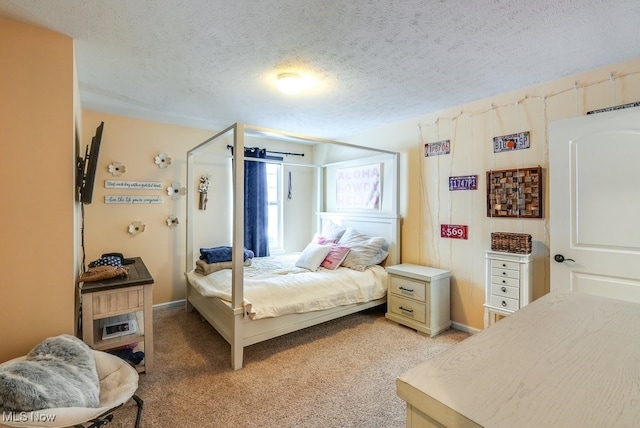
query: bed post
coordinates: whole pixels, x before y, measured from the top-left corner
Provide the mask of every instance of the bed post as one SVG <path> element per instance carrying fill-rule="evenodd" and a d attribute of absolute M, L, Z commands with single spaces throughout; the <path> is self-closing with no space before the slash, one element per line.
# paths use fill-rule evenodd
<path fill-rule="evenodd" d="M 231 358 L 232 366 L 233 370 L 238 370 L 242 368 L 243 364 L 243 350 L 244 346 L 243 333 L 243 313 L 239 314 L 235 314 L 233 324 L 234 322 L 233 328 L 234 332 L 233 336 L 233 340 L 231 346 Z"/>
<path fill-rule="evenodd" d="M 232 369 L 237 370 L 242 368 L 243 356 L 244 335 L 243 328 L 244 306 L 243 282 L 244 272 L 243 264 L 244 260 L 244 138 L 245 128 L 243 124 L 237 123 L 235 127 L 234 137 L 233 176 L 233 224 L 232 229 L 233 233 L 232 254 L 232 291 L 231 295 L 232 301 L 233 316 L 231 351 Z"/>

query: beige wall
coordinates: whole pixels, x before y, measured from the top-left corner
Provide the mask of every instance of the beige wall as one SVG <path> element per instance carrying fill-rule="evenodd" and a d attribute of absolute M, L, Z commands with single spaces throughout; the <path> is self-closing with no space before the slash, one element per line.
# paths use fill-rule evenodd
<path fill-rule="evenodd" d="M 2 245 L 0 263 L 2 278 L 0 285 L 0 362 L 23 354 L 45 337 L 62 333 L 74 333 L 74 319 L 75 242 L 74 227 L 74 102 L 73 41 L 67 36 L 0 18 L 0 145 L 0 175 L 3 186 L 0 232 Z"/>
<path fill-rule="evenodd" d="M 543 219 L 488 219 L 485 214 L 484 174 L 487 170 L 542 165 L 548 178 L 548 121 L 583 114 L 588 110 L 640 100 L 640 58 L 532 88 L 502 95 L 394 124 L 349 138 L 347 142 L 401 151 L 402 261 L 452 269 L 452 318 L 456 323 L 482 329 L 484 294 L 484 250 L 489 248 L 491 231 L 515 231 L 534 235 L 534 298 L 549 290 L 548 206 Z M 2 146 L 0 165 L 5 190 L 2 214 L 3 272 L 0 300 L 4 306 L 0 316 L 0 361 L 22 354 L 41 338 L 73 330 L 73 298 L 77 261 L 74 255 L 77 241 L 75 222 L 78 205 L 74 203 L 74 124 L 73 41 L 63 35 L 0 19 L 0 58 L 4 59 L 0 74 L 0 139 Z M 130 181 L 161 181 L 164 187 L 176 180 L 192 192 L 193 188 L 186 181 L 185 151 L 214 134 L 208 131 L 86 111 L 82 114 L 81 144 L 83 151 L 100 121 L 106 121 L 93 204 L 85 206 L 85 242 L 87 263 L 105 252 L 117 251 L 144 259 L 156 281 L 154 300 L 157 304 L 184 298 L 184 228 L 168 229 L 165 219 L 173 213 L 183 220 L 186 205 L 167 198 L 159 205 L 105 205 L 104 179 L 116 179 L 107 173 L 107 165 L 115 160 L 126 164 L 127 172 L 118 179 Z M 492 136 L 530 130 L 532 148 L 512 153 L 492 154 Z M 479 175 L 479 190 L 449 193 L 447 185 L 449 175 Z M 439 239 L 440 223 L 468 224 L 471 237 L 465 241 Z M 450 138 L 453 144 L 451 155 L 429 158 L 423 156 L 424 143 Z M 174 164 L 163 171 L 154 164 L 153 157 L 162 151 L 174 158 Z M 126 226 L 139 219 L 148 226 L 143 234 L 129 237 Z M 138 191 L 108 189 L 108 193 L 164 195 L 166 191 Z M 548 180 L 545 186 L 545 203 L 548 192 Z"/>
<path fill-rule="evenodd" d="M 85 205 L 84 251 L 86 264 L 108 252 L 121 252 L 127 257 L 140 256 L 154 278 L 154 304 L 161 304 L 184 299 L 185 286 L 186 250 L 186 195 L 174 201 L 167 194 L 166 188 L 177 180 L 188 192 L 197 193 L 200 175 L 207 173 L 212 175 L 207 211 L 198 210 L 196 197 L 193 212 L 193 221 L 198 235 L 194 240 L 194 254 L 201 247 L 224 245 L 231 245 L 231 190 L 229 152 L 224 141 L 214 145 L 202 155 L 196 157 L 194 164 L 195 182 L 187 184 L 186 157 L 187 151 L 212 137 L 217 131 L 190 128 L 85 110 L 82 116 L 82 151 L 89 142 L 101 120 L 105 122 L 92 203 Z M 285 152 L 291 151 L 305 153 L 305 157 L 286 157 L 285 178 L 291 170 L 294 185 L 294 198 L 285 200 L 285 212 L 288 231 L 294 231 L 285 238 L 286 251 L 301 251 L 313 236 L 314 214 L 313 196 L 315 169 L 293 165 L 312 161 L 311 146 L 301 146 L 252 137 L 244 143 L 248 146 L 257 146 Z M 105 204 L 105 196 L 127 195 L 162 196 L 162 204 Z M 144 182 L 160 182 L 163 190 L 137 190 L 105 188 L 105 180 Z M 173 159 L 169 167 L 161 170 L 153 160 L 162 151 Z M 108 165 L 113 162 L 125 164 L 126 172 L 117 178 L 108 172 Z M 145 224 L 145 231 L 134 236 L 128 233 L 128 225 L 138 220 Z M 167 226 L 166 219 L 171 215 L 177 216 L 180 225 L 172 229 Z"/>
<path fill-rule="evenodd" d="M 508 93 L 383 127 L 349 138 L 348 142 L 401 151 L 401 169 L 402 261 L 451 269 L 453 274 L 451 289 L 451 315 L 454 322 L 477 329 L 483 329 L 484 299 L 484 250 L 490 249 L 490 234 L 495 231 L 514 232 L 531 234 L 534 241 L 534 299 L 549 291 L 548 144 L 548 121 L 582 115 L 591 110 L 640 100 L 640 58 L 549 83 Z M 524 219 L 486 218 L 486 171 L 539 166 L 544 168 L 544 189 L 545 215 L 543 219 Z M 530 130 L 531 148 L 507 153 L 493 153 L 492 137 Z M 478 190 L 449 192 L 448 177 L 460 175 L 478 175 Z M 469 240 L 440 239 L 440 224 L 461 224 L 469 226 Z M 424 157 L 424 144 L 450 138 L 452 146 L 449 156 Z"/>
<path fill-rule="evenodd" d="M 166 188 L 174 182 L 178 182 L 189 191 L 197 191 L 197 186 L 186 183 L 186 151 L 214 135 L 213 131 L 183 127 L 91 111 L 84 111 L 82 117 L 83 126 L 82 146 L 89 144 L 101 120 L 105 122 L 92 203 L 85 206 L 85 258 L 87 264 L 108 252 L 121 252 L 127 257 L 140 256 L 154 278 L 154 303 L 163 303 L 184 299 L 184 280 L 186 243 L 185 232 L 186 197 L 174 201 L 167 194 Z M 120 195 L 162 196 L 163 204 L 104 204 L 104 197 L 106 195 Z M 139 181 L 161 182 L 163 190 L 105 189 L 104 180 Z M 158 168 L 153 159 L 162 151 L 172 158 L 172 164 L 164 169 Z M 112 176 L 108 171 L 108 165 L 113 162 L 119 162 L 125 165 L 127 171 L 119 177 Z M 128 234 L 128 225 L 135 221 L 142 221 L 146 226 L 144 232 L 134 236 Z M 167 227 L 166 219 L 172 214 L 178 217 L 180 224 L 174 229 Z M 210 200 L 209 209 L 215 209 L 215 201 Z"/>

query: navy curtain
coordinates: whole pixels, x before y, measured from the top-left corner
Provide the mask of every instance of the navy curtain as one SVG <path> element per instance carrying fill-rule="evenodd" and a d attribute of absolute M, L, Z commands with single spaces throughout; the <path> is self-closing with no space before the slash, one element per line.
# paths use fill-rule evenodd
<path fill-rule="evenodd" d="M 244 204 L 245 208 L 244 219 L 244 244 L 246 248 L 254 252 L 255 257 L 262 257 L 269 256 L 268 233 L 268 193 L 266 171 L 266 163 L 257 161 L 250 161 L 244 160 L 244 187 L 245 195 Z M 266 158 L 266 150 L 257 148 L 245 148 L 245 152 L 244 156 L 247 158 Z"/>

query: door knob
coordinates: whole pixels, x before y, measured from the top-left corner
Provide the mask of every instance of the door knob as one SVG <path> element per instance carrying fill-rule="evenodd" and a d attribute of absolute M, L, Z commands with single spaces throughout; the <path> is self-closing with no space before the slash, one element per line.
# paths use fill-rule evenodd
<path fill-rule="evenodd" d="M 561 263 L 565 261 L 570 261 L 575 262 L 575 260 L 569 258 L 565 258 L 562 254 L 557 254 L 554 256 L 554 260 L 559 263 Z"/>

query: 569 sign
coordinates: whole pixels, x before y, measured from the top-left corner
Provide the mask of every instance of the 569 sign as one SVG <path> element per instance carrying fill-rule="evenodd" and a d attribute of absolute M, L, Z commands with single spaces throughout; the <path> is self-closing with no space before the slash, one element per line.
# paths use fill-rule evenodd
<path fill-rule="evenodd" d="M 468 225 L 459 225 L 441 224 L 441 238 L 462 239 L 468 239 Z"/>

